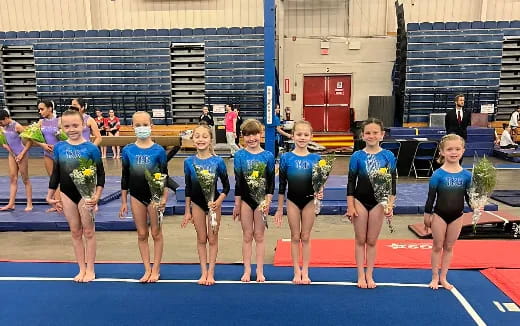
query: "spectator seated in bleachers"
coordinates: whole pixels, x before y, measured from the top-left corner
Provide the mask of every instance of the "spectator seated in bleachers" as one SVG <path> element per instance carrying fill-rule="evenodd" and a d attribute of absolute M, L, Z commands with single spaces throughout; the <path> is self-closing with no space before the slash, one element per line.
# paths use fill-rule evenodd
<path fill-rule="evenodd" d="M 504 129 L 501 136 L 500 144 L 500 148 L 504 149 L 508 149 L 512 148 L 517 149 L 518 145 L 512 140 L 511 135 L 511 126 L 505 123 L 503 125 L 503 129 Z"/>

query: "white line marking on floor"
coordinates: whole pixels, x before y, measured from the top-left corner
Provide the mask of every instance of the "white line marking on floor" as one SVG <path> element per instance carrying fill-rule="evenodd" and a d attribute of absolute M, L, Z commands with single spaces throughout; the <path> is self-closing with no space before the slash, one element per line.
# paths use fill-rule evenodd
<path fill-rule="evenodd" d="M 520 308 L 514 303 L 510 302 L 508 303 L 502 303 L 505 308 L 510 312 L 520 312 Z"/>
<path fill-rule="evenodd" d="M 451 291 L 451 292 L 457 299 L 472 318 L 475 321 L 477 325 L 482 326 L 486 326 L 486 324 L 476 312 L 473 308 L 461 293 L 454 287 Z"/>
<path fill-rule="evenodd" d="M 487 213 L 500 219 L 507 224 L 508 222 L 509 224 L 509 220 L 508 220 L 501 216 L 490 211 L 486 211 Z"/>
<path fill-rule="evenodd" d="M 494 305 L 496 306 L 499 311 L 504 312 L 505 312 L 505 310 L 503 306 L 498 302 L 497 301 L 493 301 Z"/>

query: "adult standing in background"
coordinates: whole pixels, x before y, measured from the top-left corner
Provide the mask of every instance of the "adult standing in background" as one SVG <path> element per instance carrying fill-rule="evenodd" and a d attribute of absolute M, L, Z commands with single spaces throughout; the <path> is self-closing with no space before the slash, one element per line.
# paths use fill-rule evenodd
<path fill-rule="evenodd" d="M 85 100 L 81 98 L 74 98 L 71 103 L 71 107 L 79 111 L 83 115 L 84 127 L 83 132 L 83 136 L 85 140 L 90 141 L 90 135 L 94 136 L 94 140 L 92 142 L 94 145 L 99 146 L 102 140 L 101 136 L 100 131 L 94 119 L 87 114 L 86 113 L 87 104 Z"/>
<path fill-rule="evenodd" d="M 240 145 L 241 129 L 241 126 L 243 122 L 243 120 L 240 114 L 240 110 L 237 106 L 236 108 L 235 106 L 234 111 L 235 112 L 237 117 L 236 122 L 236 127 L 235 125 L 236 134 L 235 143 L 239 148 L 243 147 Z"/>
<path fill-rule="evenodd" d="M 209 110 L 208 106 L 203 106 L 202 109 L 202 114 L 199 118 L 199 123 L 205 122 L 210 128 L 212 133 L 213 146 L 214 145 L 216 144 L 215 129 L 215 125 L 214 121 L 213 116 L 209 111 Z"/>
<path fill-rule="evenodd" d="M 120 122 L 119 118 L 116 116 L 114 110 L 109 110 L 109 116 L 106 120 L 106 124 L 105 128 L 107 131 L 107 135 L 110 136 L 119 136 Z M 112 146 L 112 151 L 113 155 L 113 159 L 120 158 L 120 146 Z"/>
<path fill-rule="evenodd" d="M 237 135 L 236 127 L 237 115 L 235 111 L 233 111 L 231 104 L 226 104 L 225 109 L 226 109 L 225 120 L 226 140 L 231 152 L 231 157 L 233 157 L 236 151 L 240 150 L 239 149 L 235 142 Z"/>
<path fill-rule="evenodd" d="M 455 98 L 455 109 L 449 110 L 445 117 L 445 124 L 446 134 L 456 134 L 460 136 L 465 140 L 467 140 L 467 129 L 471 124 L 471 112 L 467 110 L 464 110 L 464 95 L 458 94 Z"/>

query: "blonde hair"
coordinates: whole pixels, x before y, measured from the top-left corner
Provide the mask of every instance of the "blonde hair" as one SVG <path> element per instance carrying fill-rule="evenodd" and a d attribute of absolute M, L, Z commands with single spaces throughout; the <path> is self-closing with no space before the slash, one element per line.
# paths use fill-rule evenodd
<path fill-rule="evenodd" d="M 144 111 L 136 111 L 132 116 L 132 125 L 134 122 L 134 118 L 139 115 L 143 115 L 147 116 L 150 122 L 150 124 L 154 124 L 152 123 L 152 119 L 149 113 Z"/>
<path fill-rule="evenodd" d="M 193 127 L 193 132 L 191 138 L 193 141 L 193 136 L 195 132 L 195 130 L 201 128 L 205 129 L 208 133 L 210 137 L 211 141 L 209 145 L 209 151 L 210 151 L 212 155 L 216 156 L 216 154 L 214 151 L 213 144 L 212 146 L 213 140 L 213 135 L 212 130 L 206 122 L 200 122 L 194 129 Z"/>
<path fill-rule="evenodd" d="M 296 121 L 294 124 L 292 132 L 294 136 L 294 133 L 298 125 L 305 125 L 309 127 L 311 134 L 313 131 L 312 126 L 310 122 L 307 121 L 302 119 L 303 120 Z"/>
<path fill-rule="evenodd" d="M 240 129 L 243 136 L 246 136 L 253 135 L 261 133 L 263 129 L 261 124 L 258 120 L 254 119 L 247 119 L 242 125 Z"/>
<path fill-rule="evenodd" d="M 451 141 L 455 141 L 459 140 L 461 142 L 463 149 L 465 146 L 465 141 L 461 136 L 454 134 L 448 134 L 444 136 L 443 136 L 440 141 L 438 146 L 439 150 L 437 161 L 439 164 L 443 164 L 445 160 L 444 156 L 441 153 L 442 149 L 443 151 L 446 143 L 446 142 Z"/>

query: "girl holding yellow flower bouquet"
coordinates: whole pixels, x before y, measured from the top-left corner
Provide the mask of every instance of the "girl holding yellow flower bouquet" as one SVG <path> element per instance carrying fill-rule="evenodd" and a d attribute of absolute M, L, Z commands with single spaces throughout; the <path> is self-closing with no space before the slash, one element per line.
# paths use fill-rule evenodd
<path fill-rule="evenodd" d="M 291 255 L 294 271 L 294 276 L 292 282 L 295 284 L 310 284 L 311 282 L 308 271 L 310 259 L 310 236 L 316 215 L 315 210 L 314 198 L 321 200 L 323 197 L 323 189 L 315 194 L 312 182 L 312 174 L 313 168 L 322 158 L 317 154 L 309 152 L 307 147 L 312 137 L 312 128 L 310 123 L 304 120 L 300 120 L 294 124 L 293 133 L 295 148 L 292 152 L 285 153 L 281 156 L 279 174 L 279 185 L 278 208 L 275 214 L 275 222 L 279 227 L 282 223 L 283 209 L 285 198 L 285 192 L 288 184 L 287 195 L 287 216 L 291 233 Z M 303 258 L 303 264 L 301 269 L 299 264 L 300 250 Z"/>
<path fill-rule="evenodd" d="M 154 179 L 166 179 L 162 177 L 168 174 L 166 153 L 163 147 L 153 142 L 151 138 L 151 131 L 152 121 L 150 116 L 147 112 L 139 111 L 132 115 L 132 124 L 137 138 L 136 142 L 125 146 L 121 153 L 122 162 L 121 199 L 120 217 L 123 218 L 127 213 L 127 196 L 130 192 L 130 203 L 138 237 L 138 245 L 145 271 L 139 282 L 146 283 L 158 282 L 160 275 L 160 267 L 163 251 L 163 236 L 158 213 L 165 208 L 168 194 L 167 187 L 163 189 L 162 197 L 156 207 L 152 201 L 152 193 L 146 178 L 147 173 L 151 173 Z M 150 227 L 154 245 L 153 268 L 150 262 L 150 251 L 148 242 L 149 232 L 147 219 L 150 216 Z"/>
<path fill-rule="evenodd" d="M 252 243 L 254 238 L 256 245 L 256 282 L 265 282 L 263 270 L 263 265 L 265 253 L 264 234 L 267 223 L 265 219 L 269 213 L 269 209 L 274 189 L 274 171 L 275 163 L 273 154 L 260 148 L 260 141 L 262 130 L 260 122 L 254 119 L 248 119 L 241 127 L 241 133 L 244 138 L 246 147 L 236 152 L 234 157 L 235 189 L 235 206 L 233 212 L 234 219 L 240 220 L 243 232 L 243 241 L 242 248 L 244 271 L 241 282 L 249 282 L 251 278 L 251 267 Z"/>
<path fill-rule="evenodd" d="M 384 136 L 384 129 L 381 120 L 370 118 L 361 125 L 362 137 L 366 144 L 365 148 L 354 153 L 350 158 L 347 189 L 347 217 L 354 224 L 355 238 L 355 255 L 358 273 L 357 287 L 362 288 L 375 288 L 376 284 L 373 278 L 373 273 L 376 255 L 376 244 L 385 218 L 390 219 L 393 214 L 393 204 L 396 192 L 396 159 L 392 152 L 383 149 L 378 145 Z M 387 194 L 379 194 L 380 189 Z M 365 258 L 367 267 L 365 272 Z"/>
<path fill-rule="evenodd" d="M 47 196 L 47 202 L 55 207 L 58 212 L 63 212 L 69 224 L 75 256 L 79 266 L 79 272 L 74 278 L 74 282 L 88 282 L 95 279 L 94 265 L 96 253 L 95 225 L 92 216 L 92 211 L 97 209 L 97 203 L 101 195 L 105 180 L 104 169 L 99 149 L 93 144 L 85 140 L 82 135 L 83 121 L 81 114 L 73 110 L 67 110 L 62 115 L 61 122 L 63 131 L 67 134 L 69 140 L 58 142 L 53 149 L 54 159 L 52 173 L 49 183 L 49 188 Z M 79 169 L 82 161 L 91 160 L 93 165 L 80 170 L 84 178 L 91 177 L 95 172 L 97 179 L 94 196 L 90 199 L 83 199 L 71 176 L 72 172 Z M 61 199 L 57 200 L 54 195 L 60 185 Z"/>
<path fill-rule="evenodd" d="M 192 138 L 197 151 L 195 155 L 188 157 L 184 162 L 185 186 L 185 214 L 181 227 L 186 227 L 189 222 L 194 224 L 197 236 L 197 248 L 201 270 L 201 276 L 197 284 L 210 286 L 215 284 L 214 274 L 218 248 L 218 234 L 221 215 L 221 206 L 230 189 L 229 181 L 226 166 L 222 158 L 213 154 L 212 145 L 212 131 L 205 123 L 194 128 Z M 219 177 L 223 187 L 222 193 L 217 192 L 217 181 Z M 209 245 L 209 269 L 208 266 L 208 243 Z"/>

